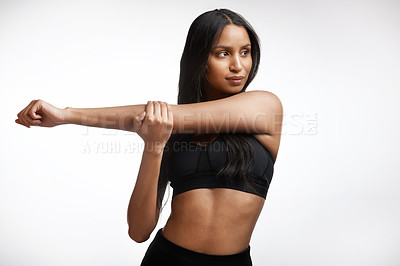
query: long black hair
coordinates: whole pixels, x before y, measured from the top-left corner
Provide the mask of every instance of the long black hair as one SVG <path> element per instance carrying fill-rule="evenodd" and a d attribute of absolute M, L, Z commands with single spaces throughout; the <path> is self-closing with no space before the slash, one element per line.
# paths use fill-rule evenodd
<path fill-rule="evenodd" d="M 220 35 L 225 26 L 231 24 L 244 27 L 248 34 L 251 44 L 252 67 L 247 80 L 243 88 L 239 93 L 244 92 L 257 73 L 260 61 L 260 47 L 259 38 L 250 24 L 240 15 L 228 9 L 217 9 L 203 13 L 197 17 L 190 26 L 181 60 L 180 65 L 178 104 L 196 103 L 205 101 L 204 81 L 207 64 L 211 49 L 213 45 Z M 237 176 L 242 181 L 247 183 L 246 174 L 251 171 L 254 152 L 246 137 L 246 134 L 236 134 L 222 133 L 221 136 L 227 145 L 228 157 L 228 163 L 217 175 L 230 179 Z M 168 181 L 168 174 L 165 167 L 171 154 L 173 143 L 180 140 L 184 134 L 172 134 L 166 145 L 163 156 L 158 184 L 157 201 L 157 209 L 160 210 L 163 198 Z"/>

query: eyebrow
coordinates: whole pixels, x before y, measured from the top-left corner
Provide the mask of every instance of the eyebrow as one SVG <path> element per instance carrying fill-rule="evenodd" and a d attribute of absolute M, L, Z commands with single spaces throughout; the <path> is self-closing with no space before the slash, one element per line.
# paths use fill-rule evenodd
<path fill-rule="evenodd" d="M 223 46 L 216 46 L 212 48 L 213 50 L 216 49 L 220 48 L 225 49 L 230 49 L 233 47 Z M 245 45 L 244 45 L 240 48 L 244 48 L 250 46 L 251 46 L 251 44 L 247 44 Z"/>

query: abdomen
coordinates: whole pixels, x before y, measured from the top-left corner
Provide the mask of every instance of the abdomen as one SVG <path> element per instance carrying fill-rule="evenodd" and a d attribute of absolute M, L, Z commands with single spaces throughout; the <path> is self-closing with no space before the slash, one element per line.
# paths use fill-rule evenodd
<path fill-rule="evenodd" d="M 184 248 L 201 253 L 217 255 L 226 255 L 238 253 L 244 250 L 248 247 L 252 233 L 264 203 L 264 198 L 256 195 L 236 190 L 221 188 L 191 190 L 178 195 L 173 198 L 172 203 L 171 215 L 163 230 L 163 234 L 167 239 Z"/>

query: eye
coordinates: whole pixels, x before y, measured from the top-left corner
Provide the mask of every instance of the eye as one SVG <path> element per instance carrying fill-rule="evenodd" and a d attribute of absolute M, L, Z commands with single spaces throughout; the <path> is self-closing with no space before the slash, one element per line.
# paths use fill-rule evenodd
<path fill-rule="evenodd" d="M 218 55 L 220 57 L 224 57 L 228 55 L 228 52 L 224 51 L 223 52 L 219 52 Z"/>
<path fill-rule="evenodd" d="M 250 51 L 248 50 L 244 50 L 240 53 L 243 55 L 245 55 L 249 54 Z"/>

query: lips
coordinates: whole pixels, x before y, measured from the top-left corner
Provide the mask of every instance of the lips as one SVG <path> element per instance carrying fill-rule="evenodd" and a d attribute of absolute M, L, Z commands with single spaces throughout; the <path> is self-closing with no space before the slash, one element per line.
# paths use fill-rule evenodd
<path fill-rule="evenodd" d="M 227 80 L 242 80 L 245 78 L 242 76 L 231 76 L 233 77 L 228 77 Z"/>
<path fill-rule="evenodd" d="M 230 84 L 234 86 L 238 86 L 242 84 L 244 80 L 244 77 L 242 76 L 232 76 L 227 78 L 226 78 Z"/>

